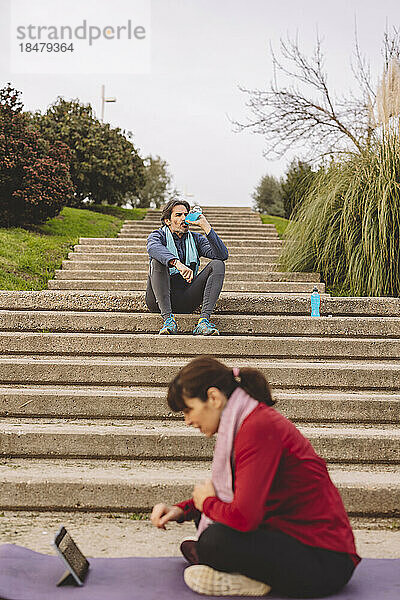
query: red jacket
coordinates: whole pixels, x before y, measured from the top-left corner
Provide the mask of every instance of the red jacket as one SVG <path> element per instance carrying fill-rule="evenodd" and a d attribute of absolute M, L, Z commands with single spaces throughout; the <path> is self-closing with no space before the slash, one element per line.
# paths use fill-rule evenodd
<path fill-rule="evenodd" d="M 328 473 L 324 460 L 316 454 L 310 443 L 291 422 L 273 408 L 260 403 L 243 422 L 234 440 L 234 497 L 232 503 L 226 503 L 215 497 L 207 497 L 203 505 L 203 512 L 212 520 L 241 531 L 250 531 L 261 527 L 281 531 L 308 545 L 351 554 L 356 564 L 360 559 L 356 553 L 354 537 L 342 500 Z M 190 520 L 198 514 L 192 499 L 176 505 L 184 510 L 184 520 Z"/>

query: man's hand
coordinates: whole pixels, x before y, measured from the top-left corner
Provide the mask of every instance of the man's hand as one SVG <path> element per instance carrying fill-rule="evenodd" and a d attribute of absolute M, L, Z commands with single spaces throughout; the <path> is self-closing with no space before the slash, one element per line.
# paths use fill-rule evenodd
<path fill-rule="evenodd" d="M 177 506 L 173 506 L 171 507 L 163 503 L 159 503 L 154 506 L 152 512 L 150 519 L 153 526 L 166 530 L 165 524 L 170 521 L 177 521 L 185 513 L 182 509 Z"/>
<path fill-rule="evenodd" d="M 194 274 L 193 270 L 189 267 L 182 263 L 178 260 L 175 265 L 175 267 L 179 272 L 184 279 L 189 283 L 193 280 L 193 276 Z"/>
<path fill-rule="evenodd" d="M 206 498 L 216 496 L 216 492 L 211 480 L 208 480 L 195 485 L 192 495 L 195 506 L 199 511 L 203 512 L 203 504 Z"/>
<path fill-rule="evenodd" d="M 196 221 L 190 222 L 190 225 L 194 225 L 198 226 L 203 230 L 206 235 L 211 231 L 211 226 L 203 214 L 201 214 L 199 218 Z"/>

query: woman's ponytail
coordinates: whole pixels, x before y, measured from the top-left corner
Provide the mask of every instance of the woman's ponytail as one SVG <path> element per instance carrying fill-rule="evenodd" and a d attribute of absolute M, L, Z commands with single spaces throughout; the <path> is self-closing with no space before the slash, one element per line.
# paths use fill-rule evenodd
<path fill-rule="evenodd" d="M 271 406 L 275 404 L 275 402 L 272 397 L 270 387 L 263 373 L 257 369 L 245 367 L 239 369 L 237 368 L 232 369 L 233 376 L 238 385 L 252 397 L 259 402 Z"/>

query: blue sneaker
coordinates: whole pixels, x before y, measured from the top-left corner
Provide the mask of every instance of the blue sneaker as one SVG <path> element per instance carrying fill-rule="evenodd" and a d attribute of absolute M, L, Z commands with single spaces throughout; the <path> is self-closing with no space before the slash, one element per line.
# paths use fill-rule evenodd
<path fill-rule="evenodd" d="M 177 325 L 173 314 L 169 314 L 171 315 L 165 320 L 163 325 L 159 332 L 160 335 L 169 335 L 176 334 L 177 332 Z"/>
<path fill-rule="evenodd" d="M 193 335 L 219 335 L 219 331 L 214 324 L 210 322 L 207 318 L 201 318 L 196 326 L 193 331 Z"/>

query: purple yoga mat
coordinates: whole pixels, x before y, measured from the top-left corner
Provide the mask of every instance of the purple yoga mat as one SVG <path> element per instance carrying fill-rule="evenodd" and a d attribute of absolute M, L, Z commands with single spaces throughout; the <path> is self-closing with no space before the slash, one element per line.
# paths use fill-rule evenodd
<path fill-rule="evenodd" d="M 79 588 L 70 586 L 57 588 L 56 583 L 65 570 L 61 561 L 57 556 L 44 555 L 16 545 L 6 544 L 0 547 L 0 600 L 7 600 L 188 600 L 208 598 L 193 592 L 183 583 L 183 572 L 187 564 L 184 559 L 172 557 L 160 558 L 90 558 L 90 568 L 84 587 Z M 357 568 L 352 579 L 342 592 L 330 597 L 336 600 L 400 600 L 400 559 L 364 559 Z M 271 593 L 267 598 L 279 598 Z"/>

